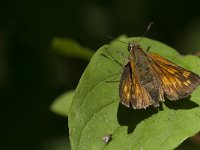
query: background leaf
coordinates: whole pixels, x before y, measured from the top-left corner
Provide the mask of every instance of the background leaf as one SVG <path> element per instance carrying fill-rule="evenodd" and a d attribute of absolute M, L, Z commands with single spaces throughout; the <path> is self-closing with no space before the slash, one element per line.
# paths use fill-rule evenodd
<path fill-rule="evenodd" d="M 56 52 L 61 54 L 64 56 L 73 57 L 89 61 L 92 56 L 94 53 L 93 51 L 88 48 L 82 46 L 75 41 L 71 39 L 67 38 L 57 38 L 59 37 L 52 39 L 52 46 L 55 50 Z M 53 112 L 59 115 L 66 117 L 68 113 L 69 108 L 71 104 L 75 90 L 71 90 L 73 91 L 68 91 L 63 94 L 60 96 L 52 103 L 50 108 L 52 112 Z"/>
<path fill-rule="evenodd" d="M 52 111 L 57 114 L 62 116 L 67 117 L 69 109 L 71 105 L 72 100 L 75 92 L 75 90 L 70 90 L 72 91 L 68 91 L 59 96 L 52 104 L 50 108 L 51 110 Z"/>
<path fill-rule="evenodd" d="M 173 102 L 173 101 L 166 100 L 159 109 L 156 109 L 151 106 L 144 110 L 136 110 L 127 108 L 119 102 L 118 90 L 119 82 L 104 82 L 107 81 L 119 81 L 122 70 L 122 66 L 119 65 L 111 59 L 106 50 L 107 49 L 113 57 L 123 64 L 124 60 L 122 53 L 127 57 L 129 53 L 127 50 L 127 44 L 124 44 L 118 41 L 115 41 L 110 44 L 103 46 L 98 50 L 92 58 L 81 79 L 78 86 L 71 106 L 69 112 L 69 120 L 70 138 L 72 149 L 108 149 L 110 150 L 121 149 L 125 150 L 130 149 L 158 150 L 173 149 L 181 143 L 187 138 L 197 133 L 200 129 L 200 108 L 197 106 L 200 105 L 200 88 L 194 91 L 189 98 Z M 146 50 L 150 47 L 149 52 L 155 52 L 165 57 L 181 66 L 200 74 L 200 59 L 193 56 L 181 56 L 172 48 L 164 44 L 144 37 L 140 42 L 143 49 Z M 113 134 L 112 139 L 108 145 L 105 144 L 102 139 L 106 134 Z M 128 39 L 120 39 L 125 42 L 136 41 L 141 38 L 130 38 Z"/>
<path fill-rule="evenodd" d="M 67 56 L 83 59 L 87 61 L 89 61 L 92 56 L 94 53 L 95 52 L 90 49 L 82 46 L 80 44 L 73 40 L 68 38 L 54 38 L 52 41 L 52 46 L 56 51 L 57 52 L 65 56 Z"/>

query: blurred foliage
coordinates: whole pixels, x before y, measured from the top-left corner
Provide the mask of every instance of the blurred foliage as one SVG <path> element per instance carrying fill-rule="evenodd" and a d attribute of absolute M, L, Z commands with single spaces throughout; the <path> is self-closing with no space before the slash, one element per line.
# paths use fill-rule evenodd
<path fill-rule="evenodd" d="M 179 37 L 177 37 L 177 44 L 179 47 L 180 52 L 184 54 L 195 54 L 199 52 L 200 52 L 200 35 L 199 37 L 200 33 L 200 20 L 195 20 L 191 22 L 186 26 L 184 27 L 184 31 L 178 34 Z"/>
<path fill-rule="evenodd" d="M 67 117 L 68 115 L 69 109 L 71 105 L 72 101 L 75 91 L 76 90 L 73 90 L 66 92 L 60 96 L 55 100 L 54 101 L 51 106 L 51 110 L 56 113 L 62 116 Z"/>
<path fill-rule="evenodd" d="M 94 53 L 93 51 L 88 48 L 80 46 L 78 43 L 70 39 L 64 38 L 54 38 L 52 41 L 52 47 L 57 51 L 55 52 L 59 53 L 64 56 L 73 57 L 83 59 L 87 61 L 89 61 L 91 57 Z"/>
<path fill-rule="evenodd" d="M 55 52 L 62 55 L 62 56 L 71 57 L 82 59 L 88 61 L 89 61 L 92 56 L 94 53 L 93 51 L 88 48 L 84 47 L 83 47 L 76 42 L 70 39 L 66 38 L 54 38 L 52 41 L 52 47 L 54 48 Z M 52 111 L 60 115 L 67 117 L 68 112 L 75 92 L 75 90 L 71 90 L 66 92 L 60 96 L 52 103 L 51 108 Z"/>
<path fill-rule="evenodd" d="M 71 150 L 70 145 L 69 139 L 66 138 L 66 136 L 59 136 L 61 137 L 56 137 L 53 139 L 46 139 L 46 140 L 41 147 L 42 150 Z"/>

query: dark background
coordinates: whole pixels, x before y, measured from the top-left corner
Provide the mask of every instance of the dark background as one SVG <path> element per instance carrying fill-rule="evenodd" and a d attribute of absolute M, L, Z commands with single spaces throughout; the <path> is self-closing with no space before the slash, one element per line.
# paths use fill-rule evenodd
<path fill-rule="evenodd" d="M 0 78 L 1 122 L 1 149 L 28 150 L 60 150 L 69 149 L 67 119 L 51 112 L 49 108 L 54 99 L 62 93 L 68 90 L 75 88 L 82 73 L 88 62 L 86 62 L 76 59 L 63 57 L 54 53 L 51 46 L 51 40 L 55 37 L 67 37 L 75 40 L 84 46 L 91 48 L 95 51 L 101 46 L 109 42 L 109 39 L 102 35 L 108 34 L 114 37 L 124 34 L 131 36 L 142 36 L 151 20 L 155 23 L 150 30 L 147 37 L 161 41 L 173 47 L 183 54 L 196 54 L 200 49 L 200 5 L 194 1 L 178 1 L 170 0 L 166 1 L 150 0 L 81 0 L 59 0 L 55 1 L 51 0 L 36 0 L 32 1 L 22 0 L 15 1 L 7 0 L 0 1 Z M 189 142 L 185 142 L 182 147 L 192 146 L 199 147 L 189 139 Z"/>

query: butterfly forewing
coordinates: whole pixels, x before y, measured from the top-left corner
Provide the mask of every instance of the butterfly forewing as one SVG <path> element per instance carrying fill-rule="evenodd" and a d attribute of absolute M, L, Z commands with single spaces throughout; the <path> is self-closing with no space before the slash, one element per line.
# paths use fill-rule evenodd
<path fill-rule="evenodd" d="M 162 85 L 162 87 L 167 98 L 168 98 L 171 100 L 176 100 L 182 98 L 188 97 L 197 87 L 200 83 L 200 77 L 196 74 L 181 67 L 173 63 L 157 54 L 153 53 L 149 53 L 148 56 L 150 58 L 151 62 L 151 66 L 156 75 L 159 79 Z"/>
<path fill-rule="evenodd" d="M 130 107 L 130 102 L 133 101 L 132 92 L 133 94 L 133 82 L 131 76 L 131 70 L 129 62 L 123 69 L 123 71 L 120 82 L 119 89 L 119 94 L 122 104 L 128 107 Z"/>

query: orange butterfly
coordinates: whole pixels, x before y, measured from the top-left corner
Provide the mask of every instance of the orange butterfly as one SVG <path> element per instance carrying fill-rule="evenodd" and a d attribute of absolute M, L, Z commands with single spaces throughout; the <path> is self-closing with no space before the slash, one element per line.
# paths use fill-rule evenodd
<path fill-rule="evenodd" d="M 120 82 L 119 89 L 119 94 L 122 104 L 128 107 L 132 106 L 135 109 L 145 108 L 151 105 L 158 107 L 160 101 L 164 101 L 164 95 L 171 100 L 176 100 L 187 97 L 197 88 L 200 83 L 200 76 L 177 65 L 155 53 L 145 53 L 142 49 L 139 43 L 129 43 L 128 49 L 130 53 L 128 60 L 128 63 L 124 66 L 123 71 Z"/>

